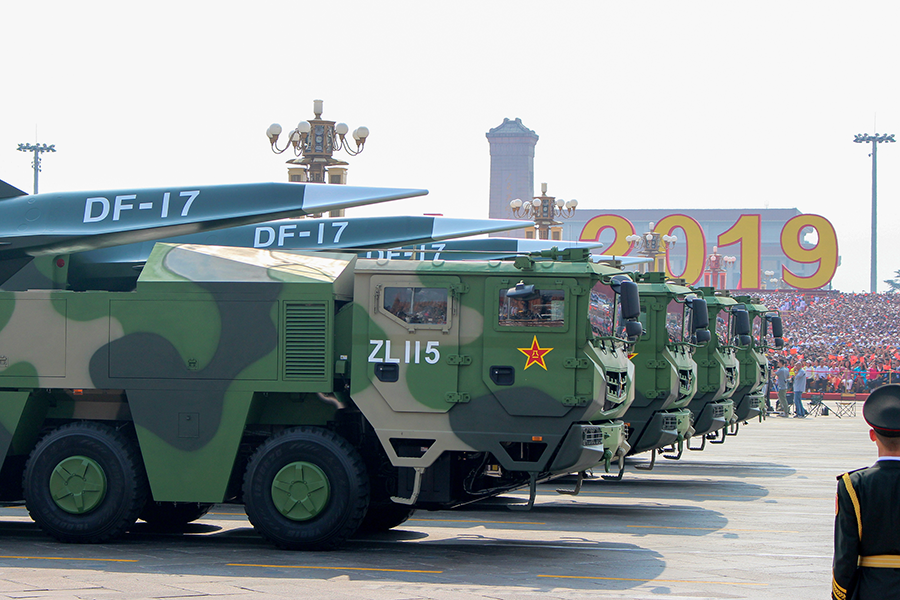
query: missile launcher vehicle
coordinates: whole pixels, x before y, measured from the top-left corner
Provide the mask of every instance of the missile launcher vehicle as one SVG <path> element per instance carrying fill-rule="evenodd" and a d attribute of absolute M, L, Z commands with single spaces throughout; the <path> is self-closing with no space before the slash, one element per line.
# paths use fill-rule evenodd
<path fill-rule="evenodd" d="M 49 289 L 0 292 L 0 501 L 23 501 L 39 527 L 61 542 L 102 542 L 119 537 L 138 519 L 174 527 L 198 518 L 214 502 L 241 502 L 256 530 L 278 546 L 292 549 L 335 548 L 359 529 L 387 529 L 401 523 L 415 509 L 452 508 L 524 486 L 534 503 L 536 483 L 606 463 L 629 452 L 622 418 L 634 398 L 634 368 L 626 356 L 626 335 L 639 335 L 637 285 L 616 268 L 590 262 L 586 249 L 503 262 L 365 260 L 352 253 L 304 253 L 269 249 L 157 243 L 131 291 Z M 111 208 L 138 207 L 143 198 L 121 200 L 107 196 Z M 54 277 L 65 280 L 68 261 L 63 258 Z M 84 217 L 98 217 L 103 206 L 97 201 Z M 686 354 L 674 341 L 668 353 Z M 680 287 L 672 298 L 684 303 Z"/>

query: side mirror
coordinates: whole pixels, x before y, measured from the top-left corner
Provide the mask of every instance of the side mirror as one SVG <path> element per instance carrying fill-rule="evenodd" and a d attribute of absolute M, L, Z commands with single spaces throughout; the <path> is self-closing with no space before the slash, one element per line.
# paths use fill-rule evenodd
<path fill-rule="evenodd" d="M 770 320 L 772 324 L 772 333 L 775 338 L 783 338 L 783 327 L 782 320 L 780 316 L 772 316 L 767 319 Z"/>
<path fill-rule="evenodd" d="M 696 331 L 696 339 L 698 344 L 708 343 L 711 339 L 711 332 L 707 329 L 701 329 Z"/>
<path fill-rule="evenodd" d="M 734 322 L 734 331 L 735 337 L 741 338 L 745 336 L 749 338 L 749 335 L 751 331 L 750 317 L 748 311 L 742 308 L 738 309 L 732 308 L 732 318 Z M 749 341 L 745 344 L 740 345 L 748 345 Z"/>
<path fill-rule="evenodd" d="M 774 339 L 774 343 L 776 348 L 783 348 L 784 344 L 783 338 L 781 337 L 775 337 Z"/>
<path fill-rule="evenodd" d="M 693 315 L 692 322 L 692 326 L 695 331 L 701 329 L 709 328 L 709 319 L 707 303 L 705 299 L 699 298 L 694 298 L 690 303 Z"/>
<path fill-rule="evenodd" d="M 627 320 L 639 318 L 641 312 L 638 285 L 634 282 L 630 280 L 625 280 L 620 283 L 619 292 L 622 310 L 622 317 Z"/>
<path fill-rule="evenodd" d="M 640 337 L 643 333 L 643 328 L 642 324 L 638 321 L 627 321 L 625 324 L 625 333 L 628 338 Z"/>
<path fill-rule="evenodd" d="M 752 341 L 751 336 L 743 334 L 738 336 L 737 335 L 738 346 L 750 346 Z"/>

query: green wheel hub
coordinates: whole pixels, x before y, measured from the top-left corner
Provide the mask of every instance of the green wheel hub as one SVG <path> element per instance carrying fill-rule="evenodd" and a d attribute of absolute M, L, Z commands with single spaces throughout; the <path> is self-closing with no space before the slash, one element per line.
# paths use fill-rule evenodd
<path fill-rule="evenodd" d="M 276 508 L 283 516 L 295 521 L 304 521 L 314 518 L 327 507 L 330 496 L 330 486 L 326 474 L 316 465 L 302 461 L 289 463 L 277 473 L 272 483 L 271 492 L 273 502 Z"/>
<path fill-rule="evenodd" d="M 51 497 L 58 507 L 71 514 L 85 514 L 96 508 L 105 498 L 107 491 L 107 478 L 102 468 L 96 461 L 84 456 L 71 456 L 61 461 L 54 469 L 50 477 L 49 486 Z"/>

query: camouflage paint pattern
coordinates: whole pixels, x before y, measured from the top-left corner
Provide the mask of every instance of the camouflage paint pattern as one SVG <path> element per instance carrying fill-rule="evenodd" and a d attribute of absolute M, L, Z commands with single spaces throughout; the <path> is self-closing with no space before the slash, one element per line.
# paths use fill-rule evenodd
<path fill-rule="evenodd" d="M 222 502 L 244 426 L 254 418 L 266 420 L 265 394 L 302 394 L 304 403 L 323 404 L 314 395 L 332 391 L 330 318 L 316 323 L 325 354 L 319 358 L 316 373 L 291 375 L 289 362 L 299 350 L 286 347 L 285 337 L 280 334 L 284 312 L 296 307 L 331 315 L 337 291 L 350 289 L 339 277 L 353 265 L 353 257 L 326 255 L 312 259 L 291 254 L 245 249 L 157 245 L 134 293 L 45 291 L 0 293 L 0 386 L 58 390 L 53 407 L 46 407 L 45 417 L 119 419 L 133 419 L 155 499 L 162 501 Z M 33 394 L 27 404 L 37 404 L 40 399 Z M 11 419 L 3 428 L 10 431 L 15 425 Z"/>
<path fill-rule="evenodd" d="M 46 418 L 133 421 L 153 496 L 156 501 L 215 502 L 226 500 L 242 435 L 252 426 L 326 425 L 343 405 L 332 394 L 354 402 L 375 429 L 394 466 L 428 466 L 444 451 L 492 452 L 506 469 L 549 475 L 585 469 L 600 461 L 604 452 L 627 449 L 621 417 L 632 400 L 633 369 L 621 344 L 593 340 L 587 317 L 591 285 L 620 271 L 591 263 L 538 262 L 521 269 L 509 263 L 367 261 L 350 254 L 284 252 L 260 249 L 158 243 L 154 248 L 133 292 L 40 290 L 25 292 L 0 292 L 0 387 L 7 389 L 0 400 L 0 457 L 28 454 Z M 498 293 L 522 280 L 566 292 L 563 328 L 497 326 Z M 411 326 L 385 313 L 378 304 L 379 291 L 390 285 L 444 289 L 450 301 L 445 323 L 430 327 Z M 418 458 L 397 456 L 391 439 L 433 439 L 430 449 Z M 372 358 L 397 359 L 398 381 L 379 381 Z M 511 368 L 516 385 L 496 385 L 489 370 L 497 363 Z M 506 451 L 511 442 L 546 447 L 525 461 Z M 587 443 L 581 434 L 588 421 L 600 422 L 599 437 Z M 543 365 L 525 366 L 533 343 L 543 352 Z M 348 375 L 352 383 L 348 395 L 334 386 Z M 608 380 L 624 383 L 624 388 L 607 394 Z"/>
<path fill-rule="evenodd" d="M 608 342 L 601 350 L 585 348 L 593 337 L 588 326 L 588 291 L 600 277 L 620 273 L 613 268 L 587 263 L 537 262 L 523 270 L 508 262 L 458 262 L 430 261 L 402 263 L 384 260 L 359 260 L 354 297 L 366 303 L 354 307 L 354 349 L 369 348 L 366 360 L 352 360 L 352 397 L 374 427 L 393 465 L 408 467 L 427 467 L 446 451 L 491 452 L 506 470 L 545 472 L 553 453 L 574 423 L 621 418 L 632 398 L 630 383 L 612 405 L 604 406 L 607 370 L 628 374 L 630 367 L 623 349 Z M 521 281 L 541 289 L 566 289 L 565 327 L 505 327 L 498 326 L 499 294 Z M 439 285 L 451 290 L 446 326 L 419 325 L 402 322 L 384 311 L 380 301 L 388 287 L 432 287 Z M 502 443 L 531 443 L 537 440 L 548 447 L 538 460 L 524 462 L 508 455 Z M 400 456 L 394 447 L 399 440 L 426 439 L 428 450 L 418 457 Z M 398 371 L 396 381 L 379 381 L 376 371 L 392 360 Z M 522 349 L 536 348 L 540 351 L 553 348 L 543 356 L 545 366 L 530 364 Z M 503 368 L 515 380 L 511 385 L 498 384 L 490 377 L 492 368 Z M 422 356 L 416 359 L 416 348 L 437 350 L 441 358 L 432 364 Z M 610 432 L 609 439 L 621 443 L 625 439 Z"/>

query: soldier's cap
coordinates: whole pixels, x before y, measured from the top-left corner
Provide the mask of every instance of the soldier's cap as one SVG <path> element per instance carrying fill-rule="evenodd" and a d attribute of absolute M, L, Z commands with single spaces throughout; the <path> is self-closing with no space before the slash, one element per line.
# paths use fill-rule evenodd
<path fill-rule="evenodd" d="M 888 384 L 875 389 L 864 402 L 863 415 L 866 422 L 879 434 L 886 437 L 900 437 L 900 384 Z"/>

